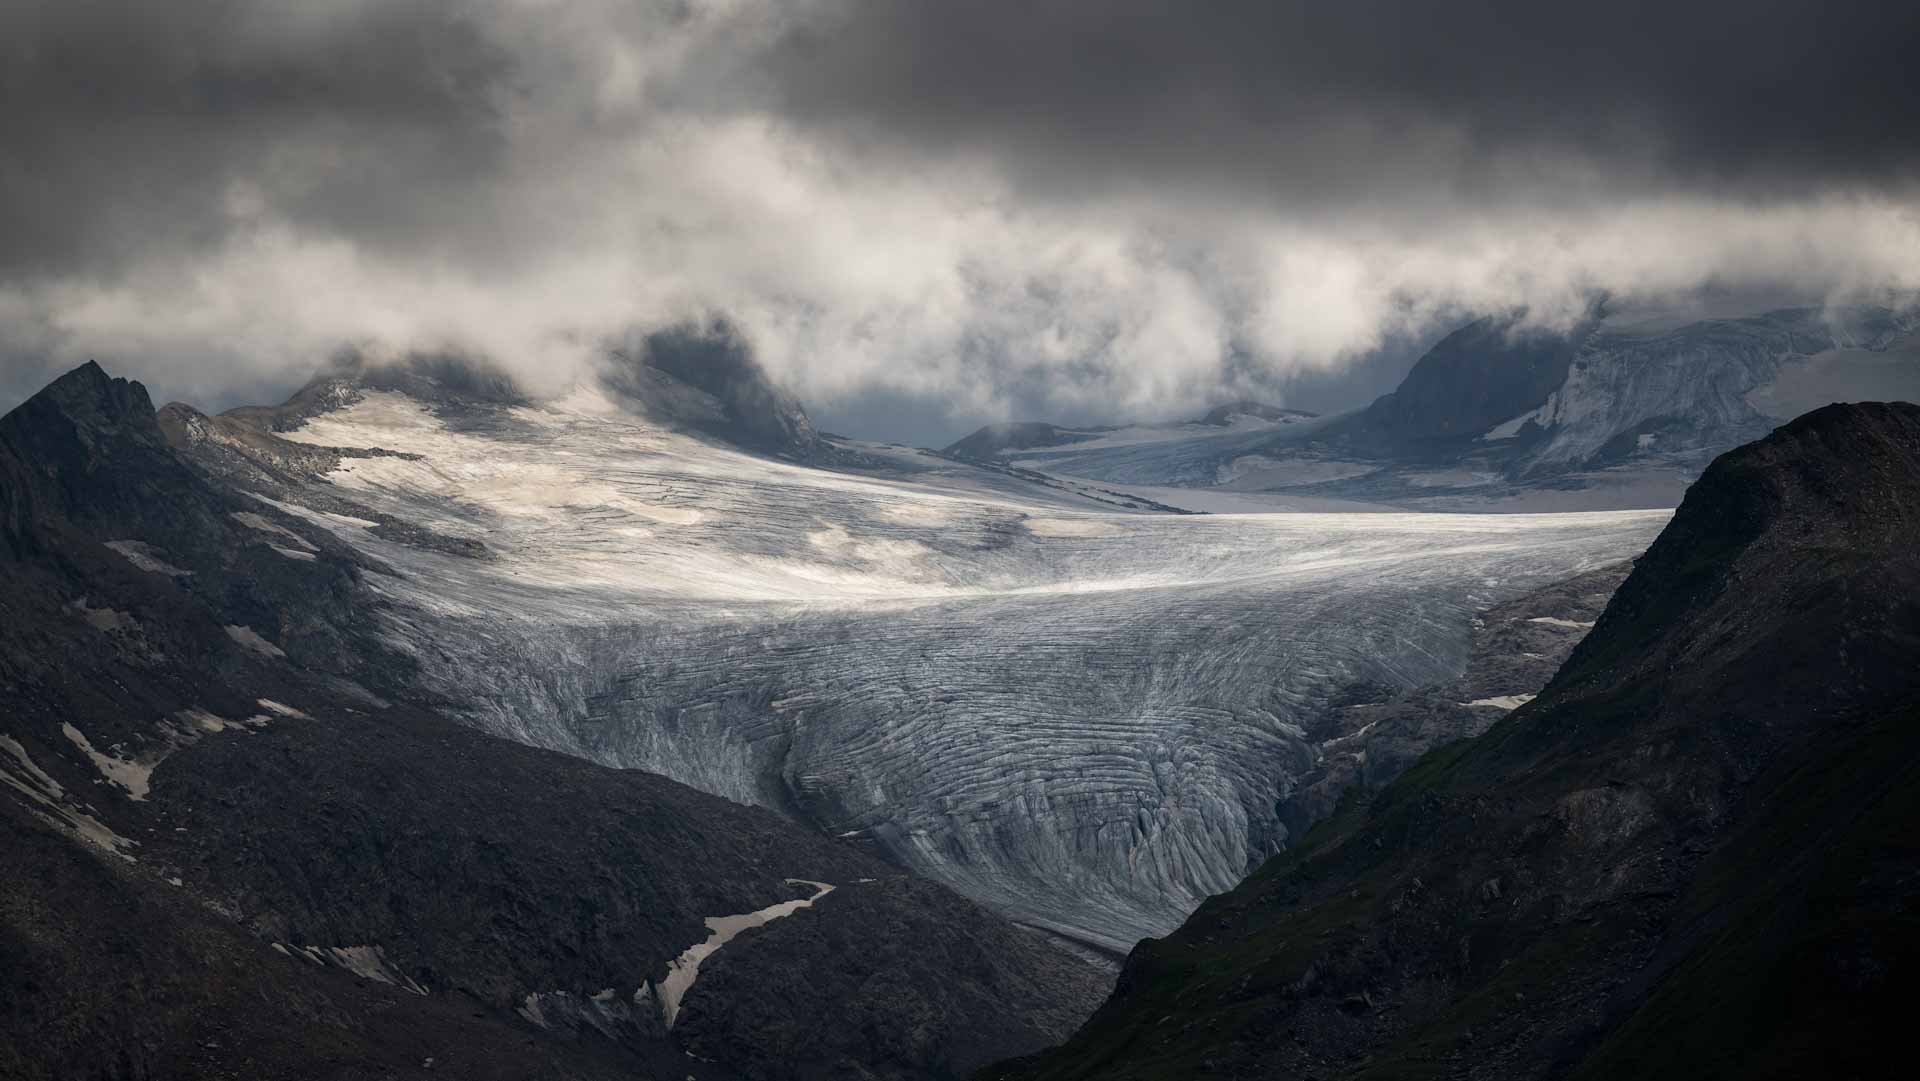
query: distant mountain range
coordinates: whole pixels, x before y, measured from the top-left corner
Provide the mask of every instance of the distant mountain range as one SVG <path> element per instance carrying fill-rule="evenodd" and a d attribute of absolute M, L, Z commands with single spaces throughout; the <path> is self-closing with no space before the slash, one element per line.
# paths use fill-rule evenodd
<path fill-rule="evenodd" d="M 1320 420 L 1245 409 L 1241 415 L 1269 422 L 1220 433 L 1195 423 L 1115 429 L 1060 429 L 1041 424 L 992 425 L 948 448 L 947 453 L 1015 462 L 1027 468 L 1135 488 L 1178 506 L 1242 508 L 1308 498 L 1454 510 L 1579 509 L 1612 506 L 1671 506 L 1713 455 L 1760 436 L 1784 420 L 1836 400 L 1920 399 L 1920 344 L 1915 317 L 1880 308 L 1786 309 L 1742 317 L 1677 321 L 1631 312 L 1597 314 L 1563 334 L 1526 329 L 1515 317 L 1481 319 L 1448 335 L 1416 363 L 1398 389 L 1361 410 Z M 1185 497 L 1164 488 L 1194 489 Z"/>

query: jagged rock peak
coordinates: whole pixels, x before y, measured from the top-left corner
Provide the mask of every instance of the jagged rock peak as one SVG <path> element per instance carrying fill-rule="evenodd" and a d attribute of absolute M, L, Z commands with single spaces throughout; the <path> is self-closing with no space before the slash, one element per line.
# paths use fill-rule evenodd
<path fill-rule="evenodd" d="M 159 439 L 152 405 L 143 384 L 110 376 L 96 361 L 90 360 L 50 383 L 4 418 L 5 438 L 17 444 L 42 440 L 69 432 L 91 451 L 106 441 L 125 437 L 146 443 Z"/>

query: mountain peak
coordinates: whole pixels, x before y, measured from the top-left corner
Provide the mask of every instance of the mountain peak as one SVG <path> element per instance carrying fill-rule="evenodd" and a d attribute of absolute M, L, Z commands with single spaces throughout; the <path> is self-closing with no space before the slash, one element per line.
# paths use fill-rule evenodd
<path fill-rule="evenodd" d="M 0 420 L 0 441 L 10 446 L 23 460 L 66 464 L 90 471 L 121 448 L 154 449 L 163 445 L 146 388 L 138 382 L 110 376 L 96 361 L 90 360 L 58 378 Z"/>
<path fill-rule="evenodd" d="M 179 510 L 177 492 L 199 490 L 166 443 L 145 386 L 135 381 L 113 377 L 94 361 L 71 370 L 0 419 L 0 459 L 7 460 L 10 490 L 6 497 L 7 532 L 22 539 L 61 520 L 116 530 L 118 535 L 154 540 L 168 536 L 190 516 Z"/>

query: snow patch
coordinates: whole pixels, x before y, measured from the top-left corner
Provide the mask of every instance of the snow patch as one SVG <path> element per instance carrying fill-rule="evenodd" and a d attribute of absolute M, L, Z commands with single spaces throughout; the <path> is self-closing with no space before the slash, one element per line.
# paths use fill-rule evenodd
<path fill-rule="evenodd" d="M 19 764 L 25 771 L 36 787 L 48 798 L 59 799 L 64 797 L 64 789 L 57 781 L 43 771 L 33 762 L 22 744 L 9 736 L 0 736 L 0 749 L 6 750 Z"/>
<path fill-rule="evenodd" d="M 1481 441 L 1497 441 L 1515 437 L 1528 421 L 1534 421 L 1544 427 L 1552 424 L 1557 408 L 1559 391 L 1555 390 L 1542 405 L 1500 424 L 1479 437 Z"/>
<path fill-rule="evenodd" d="M 360 529 L 370 529 L 377 528 L 380 523 L 348 515 L 325 511 L 319 512 L 322 517 L 331 522 Z"/>
<path fill-rule="evenodd" d="M 70 603 L 67 607 L 90 625 L 104 633 L 138 627 L 129 614 L 108 608 L 95 609 L 88 606 L 86 598 L 82 597 Z"/>
<path fill-rule="evenodd" d="M 1536 695 L 1530 694 L 1518 694 L 1477 699 L 1463 704 L 1469 707 L 1487 707 L 1510 711 L 1518 708 L 1534 699 Z"/>
<path fill-rule="evenodd" d="M 10 737 L 0 735 L 0 750 L 5 750 L 24 772 L 24 777 L 0 766 L 0 784 L 15 790 L 36 805 L 32 810 L 37 817 L 55 829 L 89 843 L 130 862 L 135 860 L 127 851 L 138 843 L 118 834 L 94 817 L 69 804 L 63 787 L 34 763 L 22 744 Z"/>
<path fill-rule="evenodd" d="M 173 714 L 180 727 L 163 722 L 159 726 L 172 746 L 191 745 L 204 735 L 225 733 L 231 731 L 247 732 L 264 727 L 271 723 L 271 718 L 264 714 L 258 714 L 236 721 L 220 717 L 200 707 L 192 707 Z"/>
<path fill-rule="evenodd" d="M 1589 629 L 1596 625 L 1594 621 L 1581 621 L 1571 620 L 1555 617 L 1531 617 L 1527 621 L 1532 623 L 1545 624 L 1570 629 Z"/>
<path fill-rule="evenodd" d="M 233 512 L 230 517 L 251 529 L 282 538 L 290 543 L 295 548 L 305 553 L 313 553 L 320 550 L 305 538 L 294 532 L 269 520 L 254 512 Z"/>
<path fill-rule="evenodd" d="M 66 737 L 85 754 L 104 777 L 126 790 L 129 800 L 144 801 L 147 797 L 154 762 L 143 764 L 104 753 L 95 749 L 86 736 L 71 723 L 62 723 L 62 730 Z"/>
<path fill-rule="evenodd" d="M 140 570 L 175 577 L 189 576 L 193 572 L 174 566 L 158 556 L 159 549 L 138 540 L 118 540 L 105 542 L 105 546 L 120 554 Z"/>
<path fill-rule="evenodd" d="M 176 718 L 190 726 L 190 730 L 211 734 L 221 733 L 238 726 L 235 722 L 230 722 L 198 707 L 193 707 L 175 714 Z"/>
<path fill-rule="evenodd" d="M 811 905 L 834 889 L 832 885 L 808 880 L 786 879 L 787 884 L 813 886 L 816 891 L 811 897 L 785 901 L 750 913 L 708 918 L 704 921 L 711 933 L 706 940 L 689 948 L 669 964 L 668 975 L 659 983 L 659 998 L 666 1027 L 671 1028 L 675 1022 L 682 1002 L 696 980 L 702 962 L 743 931 L 760 926 Z"/>
<path fill-rule="evenodd" d="M 393 986 L 424 996 L 428 994 L 425 988 L 393 966 L 385 957 L 382 947 L 370 945 L 335 947 L 293 946 L 276 942 L 272 944 L 274 949 L 290 957 L 298 957 L 320 966 L 343 969 L 360 978 Z"/>
<path fill-rule="evenodd" d="M 269 699 L 261 698 L 256 701 L 261 707 L 281 716 L 308 720 L 312 719 L 310 715 L 296 708 Z"/>
<path fill-rule="evenodd" d="M 227 625 L 224 629 L 228 636 L 236 643 L 262 656 L 273 658 L 284 658 L 285 654 L 281 649 L 250 628 L 238 625 Z"/>

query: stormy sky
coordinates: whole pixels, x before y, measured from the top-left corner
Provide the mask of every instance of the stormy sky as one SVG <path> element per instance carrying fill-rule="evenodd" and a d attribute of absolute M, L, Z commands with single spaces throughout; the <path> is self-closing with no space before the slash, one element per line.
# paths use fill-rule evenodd
<path fill-rule="evenodd" d="M 1473 314 L 1521 307 L 1545 325 L 1574 319 L 1597 295 L 1670 304 L 1705 295 L 1910 304 L 1920 285 L 1920 4 L 1749 0 L 1743 3 L 1319 2 L 648 0 L 317 0 L 313 2 L 17 0 L 0 8 L 0 407 L 88 356 L 172 396 L 217 406 L 282 394 L 337 350 L 462 352 L 493 359 L 537 390 L 562 387 L 619 335 L 723 315 L 832 428 L 928 443 L 988 417 L 1170 415 L 1243 393 L 1329 410 L 1386 390 L 1426 341 Z"/>

